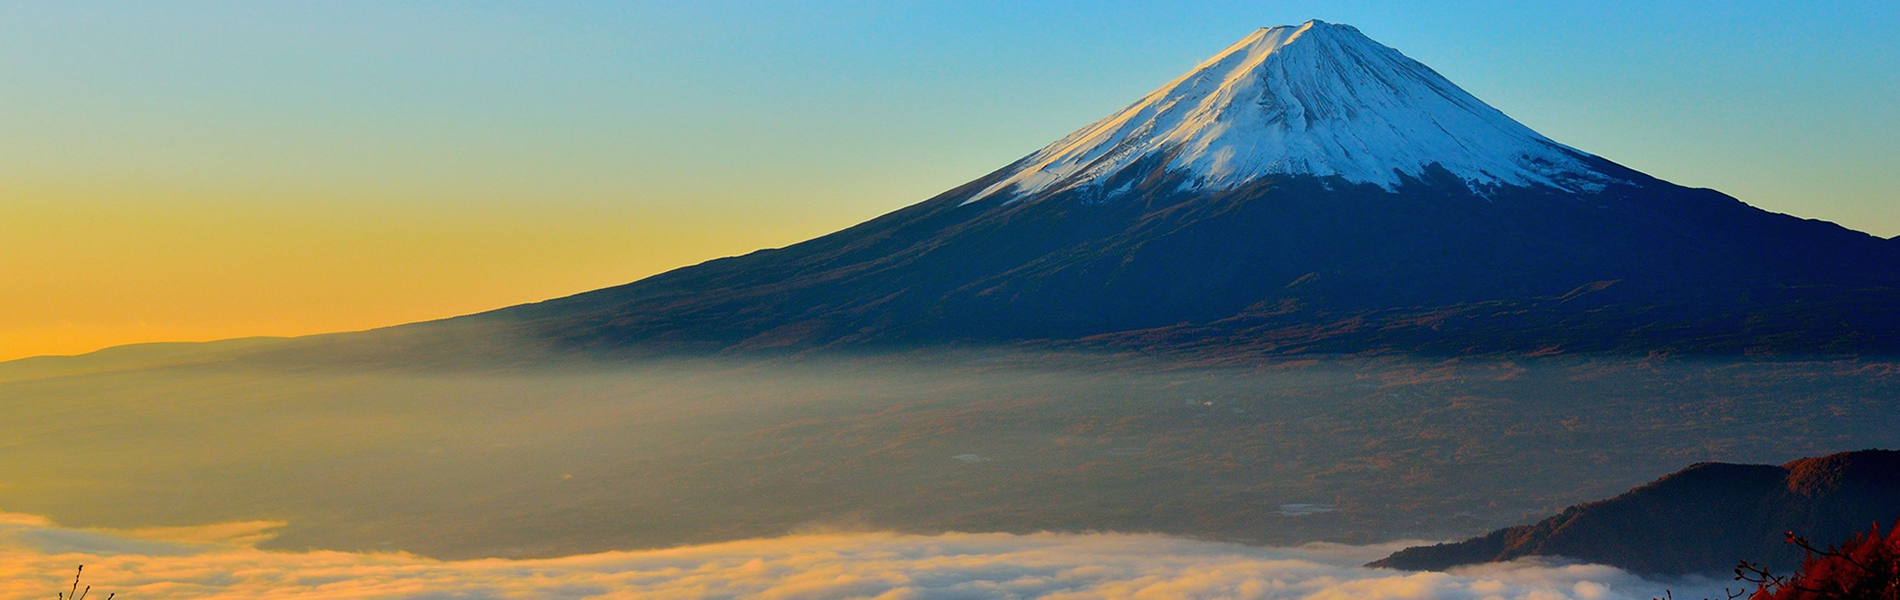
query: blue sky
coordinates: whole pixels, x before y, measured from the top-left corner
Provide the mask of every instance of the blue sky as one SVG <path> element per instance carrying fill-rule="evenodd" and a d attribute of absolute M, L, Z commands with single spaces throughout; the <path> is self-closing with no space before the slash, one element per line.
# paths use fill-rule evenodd
<path fill-rule="evenodd" d="M 25 120 L 0 147 L 8 176 L 69 172 L 91 177 L 151 177 L 213 189 L 240 179 L 267 186 L 353 185 L 446 200 L 522 201 L 528 196 L 609 202 L 727 202 L 747 204 L 837 196 L 852 213 L 898 207 L 980 174 L 1125 104 L 1256 27 L 1320 19 L 1351 24 L 1415 57 L 1552 138 L 1682 183 L 1715 187 L 1769 208 L 1841 221 L 1886 235 L 1900 234 L 1900 211 L 1893 210 L 1900 87 L 1899 4 L 1888 2 L 1595 2 L 745 2 L 715 1 L 611 3 L 214 3 L 17 5 L 6 22 L 0 69 L 14 85 L 0 105 Z M 153 157 L 160 145 L 186 152 Z"/>
<path fill-rule="evenodd" d="M 1716 188 L 1762 208 L 1833 221 L 1882 236 L 1900 235 L 1900 43 L 1900 2 L 1007 2 L 658 0 L 626 3 L 336 2 L 10 3 L 0 25 L 0 115 L 0 256 L 0 285 L 32 292 L 0 310 L 0 357 L 11 339 L 90 339 L 72 327 L 124 333 L 113 340 L 227 337 L 236 333 L 308 333 L 443 316 L 607 286 L 705 259 L 803 240 L 923 199 L 999 167 L 1129 103 L 1258 27 L 1320 19 L 1358 26 L 1551 138 L 1683 185 Z M 111 292 L 113 303 L 79 301 Z"/>

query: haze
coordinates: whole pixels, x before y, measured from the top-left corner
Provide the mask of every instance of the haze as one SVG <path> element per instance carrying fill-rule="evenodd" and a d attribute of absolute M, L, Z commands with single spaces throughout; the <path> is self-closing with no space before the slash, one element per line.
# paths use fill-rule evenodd
<path fill-rule="evenodd" d="M 757 362 L 663 360 L 610 365 L 395 367 L 257 353 L 283 344 L 265 341 L 206 348 L 160 346 L 126 362 L 105 355 L 11 364 L 0 386 L 0 439 L 12 440 L 1 458 L 0 506 L 73 525 L 130 528 L 263 520 L 287 522 L 269 547 L 412 551 L 435 557 L 549 556 L 777 536 L 817 526 L 919 533 L 1073 531 L 1154 532 L 1251 543 L 1440 539 L 1490 530 L 1631 487 L 1696 461 L 1780 462 L 1840 447 L 1900 445 L 1900 417 L 1886 405 L 1900 393 L 1896 364 L 1859 361 L 1785 362 L 1607 359 L 1458 360 L 1328 359 L 1225 369 L 1095 356 L 1004 353 Z"/>
<path fill-rule="evenodd" d="M 13 7 L 0 22 L 0 290 L 0 600 L 79 591 L 74 565 L 99 592 L 125 598 L 1042 598 L 1371 598 L 1573 600 L 1722 597 L 1706 574 L 1650 575 L 1615 527 L 1593 565 L 1545 554 L 1419 573 L 1364 566 L 1399 549 L 1528 524 L 1706 461 L 1769 463 L 1900 444 L 1900 301 L 1899 134 L 1900 6 L 1890 2 L 1598 4 L 1308 2 L 776 2 L 45 4 Z M 1092 136 L 1062 137 L 1179 76 L 1149 100 L 1181 110 Z M 1300 23 L 1253 36 L 1247 60 L 1180 74 L 1260 26 Z M 1062 160 L 983 177 L 1061 137 Z M 1101 185 L 1016 186 L 1076 171 Z"/>

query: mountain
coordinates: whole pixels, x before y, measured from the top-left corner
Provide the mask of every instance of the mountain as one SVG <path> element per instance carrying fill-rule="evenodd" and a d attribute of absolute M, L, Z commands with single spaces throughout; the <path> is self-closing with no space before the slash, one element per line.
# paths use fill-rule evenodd
<path fill-rule="evenodd" d="M 1315 22 L 1261 29 L 1124 109 L 991 174 L 912 206 L 805 243 L 694 265 L 614 288 L 416 327 L 411 332 L 489 331 L 526 336 L 558 351 L 604 354 L 842 350 L 996 344 L 1246 355 L 1383 351 L 1429 354 L 1594 352 L 1847 353 L 1900 351 L 1900 245 L 1832 224 L 1761 211 L 1715 191 L 1677 186 L 1550 140 L 1473 97 L 1429 68 L 1347 26 Z"/>
<path fill-rule="evenodd" d="M 1537 524 L 1509 528 L 1461 542 L 1406 549 L 1367 566 L 1415 570 L 1442 570 L 1458 565 L 1505 561 L 1528 556 L 1559 556 L 1651 574 L 1726 574 L 1743 558 L 1785 574 L 1800 564 L 1802 551 L 1784 542 L 1784 533 L 1792 531 L 1822 545 L 1838 543 L 1876 523 L 1885 529 L 1900 520 L 1900 451 L 1867 450 L 1792 461 L 1782 466 L 1700 463 L 1611 499 L 1575 506 Z"/>
<path fill-rule="evenodd" d="M 1125 194 L 1143 178 L 1175 171 L 1186 176 L 1180 191 L 1231 190 L 1274 175 L 1335 176 L 1352 183 L 1372 183 L 1392 191 L 1407 177 L 1421 177 L 1434 165 L 1479 188 L 1490 186 L 1547 187 L 1568 191 L 1599 190 L 1618 179 L 1591 165 L 1589 156 L 1549 140 L 1480 101 L 1425 66 L 1365 37 L 1354 28 L 1313 21 L 1301 26 L 1260 29 L 1140 101 L 1021 160 L 964 204 L 999 196 L 1010 200 L 1078 189 L 1090 190 L 1097 201 Z"/>

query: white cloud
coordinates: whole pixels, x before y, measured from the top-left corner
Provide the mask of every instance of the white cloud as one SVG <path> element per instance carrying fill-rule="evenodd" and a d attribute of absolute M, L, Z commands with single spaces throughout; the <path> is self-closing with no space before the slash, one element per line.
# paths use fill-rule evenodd
<path fill-rule="evenodd" d="M 182 598 L 349 599 L 615 598 L 904 599 L 1295 599 L 1642 600 L 1661 595 L 1665 586 L 1605 566 L 1514 563 L 1443 573 L 1410 573 L 1354 567 L 1393 551 L 1397 546 L 1312 545 L 1296 548 L 1259 548 L 1149 535 L 1111 534 L 949 534 L 929 536 L 876 533 L 813 534 L 648 551 L 614 552 L 538 560 L 437 561 L 401 553 L 277 552 L 250 547 L 273 523 L 240 523 L 205 527 L 110 531 L 64 528 L 34 516 L 0 514 L 0 598 L 43 598 L 64 587 L 76 565 L 85 564 L 88 584 L 131 600 Z M 1697 590 L 1670 583 L 1679 598 L 1708 594 L 1706 583 Z"/>

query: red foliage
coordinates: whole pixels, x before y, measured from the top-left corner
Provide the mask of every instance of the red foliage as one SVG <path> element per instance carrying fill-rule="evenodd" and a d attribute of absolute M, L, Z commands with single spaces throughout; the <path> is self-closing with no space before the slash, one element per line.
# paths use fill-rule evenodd
<path fill-rule="evenodd" d="M 1758 583 L 1759 587 L 1749 600 L 1900 600 L 1900 523 L 1883 537 L 1877 524 L 1870 533 L 1856 535 L 1836 549 L 1824 551 L 1816 549 L 1804 539 L 1790 533 L 1787 540 L 1809 551 L 1799 571 L 1786 578 L 1768 576 L 1757 569 L 1764 577 L 1747 579 Z M 1738 568 L 1738 577 L 1744 571 Z"/>

